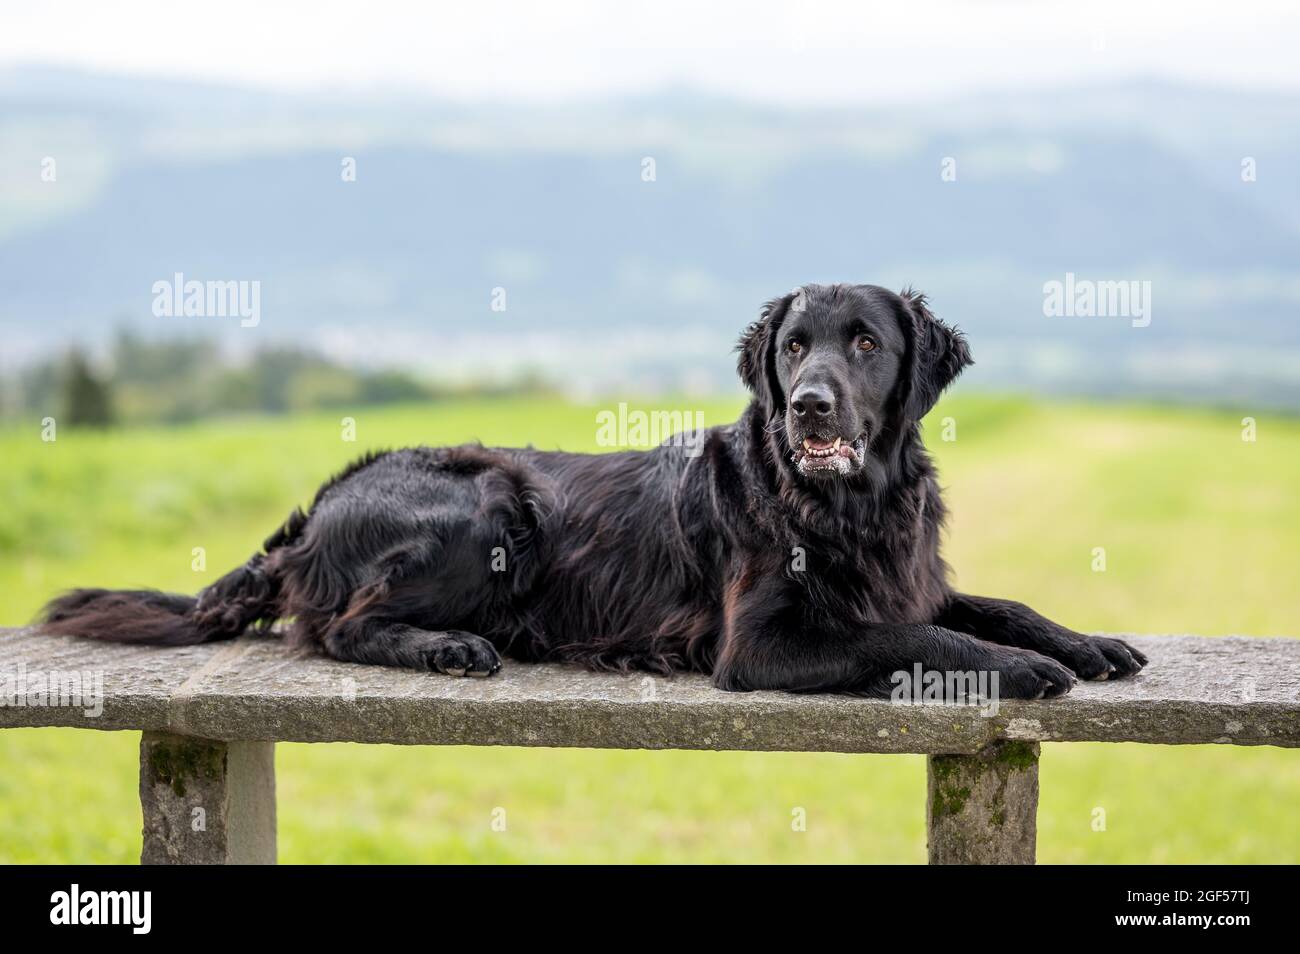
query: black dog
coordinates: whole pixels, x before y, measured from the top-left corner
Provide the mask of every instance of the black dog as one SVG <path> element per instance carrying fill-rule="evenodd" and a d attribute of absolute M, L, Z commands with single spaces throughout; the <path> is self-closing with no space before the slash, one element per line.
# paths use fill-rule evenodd
<path fill-rule="evenodd" d="M 1002 697 L 1031 698 L 1064 694 L 1078 677 L 1100 679 L 1136 673 L 1147 659 L 1124 642 L 1074 633 L 1015 602 L 958 594 L 950 588 L 938 544 L 945 513 L 932 463 L 919 438 L 918 422 L 971 359 L 962 335 L 933 317 L 922 295 L 870 286 L 807 286 L 769 303 L 740 341 L 739 372 L 754 398 L 738 422 L 650 450 L 593 455 L 467 446 L 370 454 L 322 487 L 308 513 L 296 511 L 251 560 L 192 598 L 149 591 L 78 590 L 54 600 L 43 614 L 44 631 L 139 643 L 186 644 L 235 637 L 252 625 L 290 619 L 289 638 L 349 661 L 486 677 L 500 669 L 500 653 L 523 660 L 575 660 L 595 669 L 703 670 L 724 690 L 774 689 L 887 695 L 898 671 L 997 672 Z"/>

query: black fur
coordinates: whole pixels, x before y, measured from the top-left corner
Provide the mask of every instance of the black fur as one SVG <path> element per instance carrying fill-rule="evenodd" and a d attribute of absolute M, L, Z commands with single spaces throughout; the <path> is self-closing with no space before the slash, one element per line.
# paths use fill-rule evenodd
<path fill-rule="evenodd" d="M 1003 698 L 1065 693 L 1076 679 L 1129 675 L 1147 662 L 1141 653 L 1117 640 L 1083 637 L 1015 603 L 954 593 L 938 551 L 945 512 L 932 463 L 920 440 L 918 422 L 971 359 L 963 336 L 933 317 L 922 295 L 867 286 L 808 286 L 769 303 L 741 339 L 738 370 L 754 398 L 737 423 L 708 430 L 700 446 L 672 441 L 652 450 L 593 455 L 473 446 L 411 449 L 369 455 L 322 487 L 307 514 L 297 510 L 252 559 L 192 598 L 141 591 L 79 590 L 56 599 L 45 609 L 43 630 L 139 643 L 184 644 L 233 637 L 254 625 L 289 620 L 289 639 L 343 660 L 483 676 L 498 670 L 501 654 L 521 660 L 573 660 L 596 669 L 708 672 L 723 690 L 778 689 L 888 695 L 896 670 L 997 671 Z"/>

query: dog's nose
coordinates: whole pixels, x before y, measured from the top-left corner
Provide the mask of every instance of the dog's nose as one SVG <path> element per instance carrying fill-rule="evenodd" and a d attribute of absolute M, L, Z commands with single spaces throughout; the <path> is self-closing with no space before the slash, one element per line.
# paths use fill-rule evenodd
<path fill-rule="evenodd" d="M 833 395 L 827 386 L 816 384 L 806 384 L 798 387 L 792 396 L 791 407 L 798 417 L 820 422 L 830 416 L 834 410 L 834 400 Z"/>

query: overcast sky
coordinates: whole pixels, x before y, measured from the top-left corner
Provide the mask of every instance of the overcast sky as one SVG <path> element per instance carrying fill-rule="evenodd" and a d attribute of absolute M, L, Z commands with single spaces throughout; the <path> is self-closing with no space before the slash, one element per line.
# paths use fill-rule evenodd
<path fill-rule="evenodd" d="M 4 3 L 0 17 L 0 64 L 54 64 L 120 72 L 160 74 L 292 89 L 406 87 L 454 99 L 555 100 L 616 95 L 680 84 L 767 102 L 826 104 L 940 98 L 982 87 L 1103 82 L 1140 75 L 1204 84 L 1300 90 L 1300 2 L 1050 2 L 983 0 L 949 3 L 758 2 L 716 3 L 694 0 L 492 2 L 402 3 L 385 0 L 315 0 L 311 2 L 150 0 L 39 0 Z"/>

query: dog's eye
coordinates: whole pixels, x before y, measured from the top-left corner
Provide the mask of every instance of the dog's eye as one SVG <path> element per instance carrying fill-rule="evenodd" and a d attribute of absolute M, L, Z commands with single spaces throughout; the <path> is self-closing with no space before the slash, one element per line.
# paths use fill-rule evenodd
<path fill-rule="evenodd" d="M 794 339 L 790 339 L 786 346 L 790 354 L 797 354 L 801 352 L 802 346 L 798 340 Z"/>
<path fill-rule="evenodd" d="M 874 342 L 869 337 L 861 336 L 858 340 L 857 346 L 859 350 L 866 352 L 874 350 L 876 346 Z"/>

